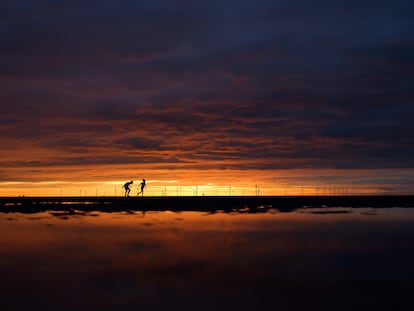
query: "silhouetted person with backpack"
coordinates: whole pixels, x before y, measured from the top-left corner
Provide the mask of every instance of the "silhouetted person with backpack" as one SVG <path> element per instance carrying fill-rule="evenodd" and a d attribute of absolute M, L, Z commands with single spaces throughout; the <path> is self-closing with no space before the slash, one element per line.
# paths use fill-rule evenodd
<path fill-rule="evenodd" d="M 129 196 L 130 190 L 131 190 L 130 187 L 133 183 L 132 179 L 131 181 L 127 182 L 123 185 L 123 187 L 125 190 L 125 195 L 124 195 L 125 197 Z"/>
<path fill-rule="evenodd" d="M 140 184 L 140 190 L 137 194 L 137 195 L 141 194 L 143 196 L 145 186 L 146 188 L 146 183 L 145 179 L 142 179 L 142 182 Z"/>

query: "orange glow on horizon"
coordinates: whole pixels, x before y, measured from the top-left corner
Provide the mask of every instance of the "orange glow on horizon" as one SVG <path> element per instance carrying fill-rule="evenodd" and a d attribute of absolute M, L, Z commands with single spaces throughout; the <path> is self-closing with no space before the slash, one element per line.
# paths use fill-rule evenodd
<path fill-rule="evenodd" d="M 137 167 L 125 166 L 114 169 L 109 166 L 85 168 L 64 167 L 59 170 L 45 170 L 31 176 L 30 172 L 26 175 L 22 168 L 20 176 L 26 176 L 23 180 L 0 181 L 0 196 L 120 196 L 124 194 L 123 184 L 129 180 L 134 180 L 130 195 L 135 197 L 141 179 L 146 178 L 147 186 L 144 195 L 149 196 L 243 196 L 266 195 L 352 195 L 375 194 L 412 194 L 411 189 L 403 185 L 393 184 L 381 184 L 363 183 L 368 173 L 372 177 L 385 175 L 384 170 L 376 171 L 361 170 L 357 172 L 353 170 L 346 171 L 324 170 L 280 170 L 276 171 L 256 170 L 178 170 L 146 169 Z"/>

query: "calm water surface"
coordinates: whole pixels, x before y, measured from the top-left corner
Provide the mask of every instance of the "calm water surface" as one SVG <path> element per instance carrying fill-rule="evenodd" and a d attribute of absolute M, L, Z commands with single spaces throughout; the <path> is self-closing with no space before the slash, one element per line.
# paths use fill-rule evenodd
<path fill-rule="evenodd" d="M 116 213 L 94 212 L 46 212 L 30 214 L 14 213 L 0 213 L 0 304 L 3 310 L 257 310 L 265 309 L 278 310 L 399 310 L 413 306 L 411 295 L 414 284 L 414 208 L 371 209 L 367 208 L 312 208 L 283 213 L 275 211 L 253 214 L 249 213 L 155 212 L 120 212 Z"/>

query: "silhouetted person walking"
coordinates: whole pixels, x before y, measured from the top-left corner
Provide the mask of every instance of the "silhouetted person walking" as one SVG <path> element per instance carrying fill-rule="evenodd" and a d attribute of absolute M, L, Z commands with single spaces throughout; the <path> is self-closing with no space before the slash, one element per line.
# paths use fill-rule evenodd
<path fill-rule="evenodd" d="M 141 194 L 143 197 L 144 191 L 145 186 L 146 188 L 146 183 L 145 179 L 142 179 L 142 182 L 140 184 L 140 190 L 137 194 L 137 195 Z"/>
<path fill-rule="evenodd" d="M 133 183 L 132 179 L 131 181 L 127 182 L 123 185 L 123 187 L 125 190 L 125 195 L 124 195 L 125 197 L 129 196 L 130 190 L 131 190 L 130 187 Z"/>

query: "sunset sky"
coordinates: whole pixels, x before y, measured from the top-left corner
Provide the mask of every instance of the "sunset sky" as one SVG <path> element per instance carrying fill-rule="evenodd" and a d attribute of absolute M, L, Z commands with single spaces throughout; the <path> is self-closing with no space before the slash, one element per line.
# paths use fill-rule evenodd
<path fill-rule="evenodd" d="M 324 193 L 362 193 L 366 191 L 414 194 L 414 2 L 410 0 L 339 0 L 222 0 L 218 1 L 162 0 L 141 1 L 79 0 L 5 0 L 0 2 L 0 104 L 0 195 L 121 195 L 124 181 L 134 180 L 133 193 L 142 178 L 148 179 L 148 194 L 194 194 L 194 186 L 199 187 L 196 194 L 252 194 L 257 184 L 265 194 Z"/>

